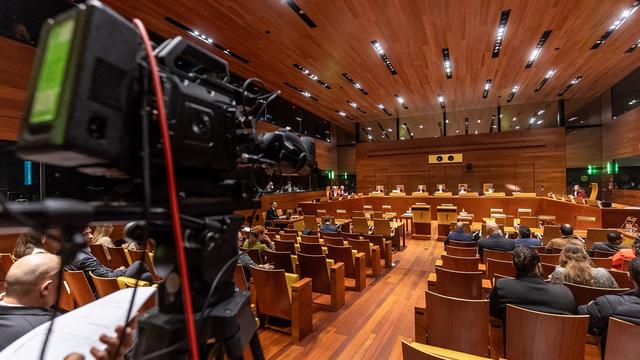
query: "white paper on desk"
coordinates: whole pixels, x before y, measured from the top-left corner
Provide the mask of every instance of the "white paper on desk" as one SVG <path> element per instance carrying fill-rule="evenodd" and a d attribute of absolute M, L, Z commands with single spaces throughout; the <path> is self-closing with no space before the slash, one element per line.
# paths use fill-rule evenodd
<path fill-rule="evenodd" d="M 134 288 L 127 288 L 115 292 L 56 318 L 48 343 L 45 359 L 62 359 L 67 355 L 73 352 L 83 354 L 87 360 L 94 357 L 89 353 L 92 346 L 102 349 L 106 346 L 99 341 L 99 335 L 104 334 L 115 335 L 115 327 L 124 323 L 127 311 L 133 292 Z M 39 359 L 42 347 L 50 322 L 46 322 L 18 339 L 0 353 L 0 360 L 18 359 L 31 360 Z M 138 287 L 132 311 L 132 315 L 136 314 L 139 309 L 156 290 L 156 288 L 148 287 Z"/>

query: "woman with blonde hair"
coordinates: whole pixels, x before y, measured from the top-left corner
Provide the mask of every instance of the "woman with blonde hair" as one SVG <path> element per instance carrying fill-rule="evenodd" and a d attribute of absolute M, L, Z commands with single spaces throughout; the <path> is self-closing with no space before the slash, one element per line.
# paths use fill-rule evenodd
<path fill-rule="evenodd" d="M 590 259 L 584 247 L 570 244 L 568 244 L 562 249 L 559 264 L 550 276 L 550 284 L 563 284 L 563 282 L 586 286 L 602 288 L 618 288 L 617 283 L 607 270 L 603 268 L 592 268 Z"/>
<path fill-rule="evenodd" d="M 102 245 L 105 254 L 107 259 L 111 260 L 111 258 L 107 248 L 110 247 L 116 247 L 110 237 L 113 231 L 113 225 L 109 223 L 103 223 L 96 225 L 91 242 L 92 245 Z"/>

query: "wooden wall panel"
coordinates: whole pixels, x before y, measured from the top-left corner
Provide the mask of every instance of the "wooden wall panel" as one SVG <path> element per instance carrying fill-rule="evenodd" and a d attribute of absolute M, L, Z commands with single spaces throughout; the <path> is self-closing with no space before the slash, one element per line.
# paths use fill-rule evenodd
<path fill-rule="evenodd" d="M 337 159 L 338 163 L 337 167 L 339 175 L 344 173 L 355 174 L 356 172 L 356 151 L 355 145 L 351 146 L 337 146 Z"/>
<path fill-rule="evenodd" d="M 592 128 L 568 129 L 566 131 L 566 163 L 567 168 L 572 168 L 587 167 L 587 165 L 592 165 L 599 166 L 602 162 L 602 153 L 603 149 L 602 138 L 602 127 L 590 127 Z"/>
<path fill-rule="evenodd" d="M 611 117 L 603 118 L 603 124 L 604 124 L 602 137 L 603 159 L 605 161 L 617 158 L 640 155 L 640 108 L 636 108 L 613 119 Z"/>
<path fill-rule="evenodd" d="M 19 42 L 0 36 L 0 79 L 0 139 L 5 140 L 15 140 L 20 126 L 23 114 L 27 91 L 33 60 L 35 56 L 35 48 Z"/>
<path fill-rule="evenodd" d="M 429 178 L 429 190 L 433 191 L 437 182 L 455 186 L 460 182 L 469 183 L 473 191 L 480 190 L 483 182 L 494 182 L 497 191 L 511 192 L 511 185 L 521 186 L 525 192 L 535 191 L 541 194 L 551 191 L 561 193 L 565 192 L 566 172 L 565 135 L 563 127 L 512 132 L 419 139 L 395 142 L 390 141 L 358 144 L 356 148 L 358 192 L 368 192 L 376 185 L 372 180 L 370 174 L 385 168 L 388 174 L 423 173 Z M 460 170 L 446 170 L 450 165 L 428 165 L 428 154 L 463 153 L 463 163 L 457 166 Z M 406 176 L 404 183 L 408 191 L 413 191 L 422 179 L 416 176 Z M 396 184 L 386 183 L 387 189 Z M 466 169 L 467 164 L 471 164 L 471 170 Z"/>

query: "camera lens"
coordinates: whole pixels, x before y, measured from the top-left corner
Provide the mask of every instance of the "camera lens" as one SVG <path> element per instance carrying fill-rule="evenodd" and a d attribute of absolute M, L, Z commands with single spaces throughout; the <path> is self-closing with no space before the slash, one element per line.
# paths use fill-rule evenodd
<path fill-rule="evenodd" d="M 201 135 L 201 136 L 205 135 L 209 132 L 210 126 L 210 119 L 208 115 L 204 113 L 197 113 L 192 119 L 191 126 L 193 132 L 197 135 Z"/>

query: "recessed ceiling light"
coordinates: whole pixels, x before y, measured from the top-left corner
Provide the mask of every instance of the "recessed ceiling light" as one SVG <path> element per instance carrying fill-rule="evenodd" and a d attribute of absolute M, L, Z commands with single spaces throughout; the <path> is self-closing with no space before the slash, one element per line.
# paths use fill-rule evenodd
<path fill-rule="evenodd" d="M 293 66 L 301 72 L 312 80 L 318 83 L 322 86 L 327 89 L 331 89 L 331 86 L 330 86 L 325 82 L 321 80 L 318 76 L 308 69 L 298 64 L 293 64 Z"/>
<path fill-rule="evenodd" d="M 515 128 L 516 130 L 521 128 L 519 127 L 521 126 L 516 126 Z"/>
<path fill-rule="evenodd" d="M 637 49 L 639 46 L 640 48 L 640 40 L 639 40 L 633 44 L 632 45 L 629 49 L 626 50 L 626 53 L 631 53 Z"/>
<path fill-rule="evenodd" d="M 421 130 L 424 126 L 423 125 L 419 125 L 419 127 Z"/>
<path fill-rule="evenodd" d="M 482 98 L 487 98 L 489 91 L 491 87 L 492 81 L 491 79 L 487 79 L 485 82 L 485 84 L 483 90 Z"/>
<path fill-rule="evenodd" d="M 536 119 L 537 118 L 533 117 L 529 120 L 529 124 L 533 124 L 536 120 Z"/>
<path fill-rule="evenodd" d="M 501 49 L 510 13 L 510 10 L 503 10 L 501 13 L 495 39 L 493 45 L 492 54 L 492 58 L 498 57 Z"/>
<path fill-rule="evenodd" d="M 545 43 L 549 37 L 552 31 L 553 30 L 546 30 L 542 35 L 531 54 L 525 66 L 525 69 L 531 68 L 541 52 L 543 47 Z"/>
<path fill-rule="evenodd" d="M 437 97 L 437 99 L 441 108 L 444 109 L 445 109 L 445 100 L 443 95 L 442 94 L 438 94 Z"/>
<path fill-rule="evenodd" d="M 568 121 L 573 121 L 579 118 L 576 116 L 569 118 Z"/>
<path fill-rule="evenodd" d="M 562 96 L 574 86 L 581 81 L 582 77 L 583 76 L 578 76 L 572 80 L 571 81 L 558 95 L 558 96 Z"/>
<path fill-rule="evenodd" d="M 616 30 L 635 12 L 640 4 L 640 1 L 634 1 L 632 5 L 622 12 L 622 13 L 596 42 L 592 45 L 591 50 L 599 48 L 613 33 Z"/>
<path fill-rule="evenodd" d="M 350 120 L 355 120 L 345 112 L 340 110 L 335 110 L 336 113 L 340 116 Z"/>
<path fill-rule="evenodd" d="M 378 54 L 381 59 L 392 75 L 397 75 L 397 72 L 395 67 L 391 62 L 385 53 L 383 49 L 381 44 L 376 40 L 371 40 L 371 43 L 375 50 Z"/>
<path fill-rule="evenodd" d="M 512 120 L 513 121 L 517 121 L 517 117 L 513 117 Z"/>
<path fill-rule="evenodd" d="M 451 61 L 450 57 L 449 50 L 448 48 L 443 48 L 442 50 L 444 67 L 445 75 L 447 79 L 451 79 L 452 77 Z"/>
<path fill-rule="evenodd" d="M 396 94 L 395 97 L 398 103 L 401 104 L 404 109 L 408 109 L 408 107 L 403 97 Z"/>
<path fill-rule="evenodd" d="M 535 89 L 534 91 L 536 92 L 540 91 L 550 78 L 553 77 L 556 72 L 556 70 L 554 69 L 548 70 L 544 77 Z"/>
<path fill-rule="evenodd" d="M 370 127 L 365 128 L 370 131 L 373 129 Z"/>
<path fill-rule="evenodd" d="M 295 90 L 301 94 L 302 95 L 315 101 L 318 101 L 318 98 L 314 96 L 308 91 L 301 88 L 295 85 L 288 82 L 284 82 L 284 86 L 285 85 Z"/>
<path fill-rule="evenodd" d="M 348 81 L 357 89 L 363 94 L 368 96 L 368 92 L 363 88 L 361 84 L 355 81 L 350 75 L 346 73 L 342 73 L 343 78 L 344 78 Z"/>
<path fill-rule="evenodd" d="M 460 130 L 456 129 L 456 133 L 459 133 L 459 131 Z"/>
<path fill-rule="evenodd" d="M 299 7 L 295 2 L 294 0 L 286 0 L 287 5 L 293 10 L 296 15 L 300 18 L 311 28 L 316 28 L 317 26 L 313 21 L 306 13 L 306 12 Z"/>
<path fill-rule="evenodd" d="M 394 131 L 390 128 L 388 128 L 387 131 L 391 132 Z"/>
<path fill-rule="evenodd" d="M 361 108 L 354 102 L 350 100 L 347 100 L 347 102 L 349 105 L 362 113 L 365 113 L 366 115 L 366 111 Z"/>
<path fill-rule="evenodd" d="M 543 123 L 543 120 L 538 120 L 537 123 L 538 125 Z"/>
<path fill-rule="evenodd" d="M 632 100 L 627 104 L 632 105 L 633 105 L 639 102 L 639 101 L 638 99 L 634 99 Z"/>
<path fill-rule="evenodd" d="M 542 109 L 538 111 L 537 114 L 538 115 L 542 115 L 545 111 L 545 109 Z"/>
<path fill-rule="evenodd" d="M 481 119 L 477 119 L 477 123 L 481 123 Z"/>
<path fill-rule="evenodd" d="M 512 90 L 507 99 L 507 103 L 511 102 L 515 96 L 519 89 L 519 86 L 513 86 Z"/>
<path fill-rule="evenodd" d="M 475 130 L 475 134 L 478 134 L 478 130 Z"/>

